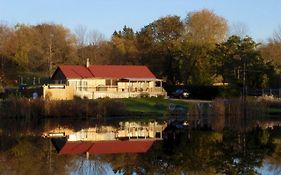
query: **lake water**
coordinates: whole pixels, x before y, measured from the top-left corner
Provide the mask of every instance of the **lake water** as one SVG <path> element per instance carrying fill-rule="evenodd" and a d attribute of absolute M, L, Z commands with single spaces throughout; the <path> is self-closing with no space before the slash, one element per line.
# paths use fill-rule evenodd
<path fill-rule="evenodd" d="M 184 122 L 158 121 L 150 120 L 149 122 L 129 120 L 99 121 L 86 119 L 34 120 L 22 120 L 12 119 L 10 120 L 1 120 L 0 125 L 0 174 L 266 174 L 281 174 L 281 126 L 275 126 L 276 121 L 268 121 L 257 127 L 248 128 L 244 130 L 237 130 L 229 128 L 224 130 L 216 131 L 204 128 L 196 129 L 188 127 Z"/>

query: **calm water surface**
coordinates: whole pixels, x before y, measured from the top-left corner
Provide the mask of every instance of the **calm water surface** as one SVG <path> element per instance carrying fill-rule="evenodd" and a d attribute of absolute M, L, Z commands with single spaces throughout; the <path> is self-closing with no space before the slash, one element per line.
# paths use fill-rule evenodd
<path fill-rule="evenodd" d="M 192 129 L 179 122 L 169 123 L 168 121 L 148 122 L 116 121 L 112 122 L 87 120 L 73 120 L 69 119 L 55 120 L 14 120 L 2 120 L 0 123 L 0 174 L 277 174 L 281 174 L 281 127 L 272 125 L 269 129 L 264 125 L 261 127 L 254 127 L 250 129 L 239 131 L 231 129 L 227 129 L 220 131 L 213 131 L 209 129 Z M 47 136 L 67 136 L 51 138 Z"/>

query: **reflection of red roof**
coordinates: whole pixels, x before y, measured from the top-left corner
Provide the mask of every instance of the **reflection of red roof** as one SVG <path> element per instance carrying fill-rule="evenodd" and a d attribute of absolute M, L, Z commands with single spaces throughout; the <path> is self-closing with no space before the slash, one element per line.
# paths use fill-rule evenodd
<path fill-rule="evenodd" d="M 145 66 L 141 66 L 123 65 L 93 65 L 89 67 L 90 70 L 95 77 L 104 78 L 119 78 L 117 79 L 126 78 L 155 78 L 154 74 Z"/>
<path fill-rule="evenodd" d="M 89 142 L 66 142 L 62 149 L 59 152 L 59 154 L 81 154 L 87 152 L 91 147 L 93 143 Z"/>
<path fill-rule="evenodd" d="M 60 65 L 57 70 L 61 70 L 61 71 L 67 79 L 72 78 L 76 78 L 80 79 L 87 78 L 95 78 L 93 77 L 102 78 L 115 78 L 119 79 L 126 78 L 147 79 L 154 79 L 156 78 L 152 72 L 145 66 L 127 65 L 93 65 L 88 68 L 83 66 L 75 65 Z M 53 76 L 55 75 L 57 71 L 56 71 Z"/>
<path fill-rule="evenodd" d="M 154 140 L 131 140 L 123 141 L 115 140 L 113 141 L 102 141 L 88 142 L 90 141 L 84 142 L 79 141 L 75 142 L 66 142 L 62 149 L 59 152 L 60 155 L 69 154 L 80 154 L 88 152 L 91 154 L 104 154 L 125 153 L 140 153 L 147 152 L 154 142 Z"/>

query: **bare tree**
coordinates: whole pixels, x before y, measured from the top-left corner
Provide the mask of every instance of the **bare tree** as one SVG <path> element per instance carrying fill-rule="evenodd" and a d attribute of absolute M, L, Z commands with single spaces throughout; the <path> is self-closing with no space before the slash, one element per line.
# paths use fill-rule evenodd
<path fill-rule="evenodd" d="M 99 42 L 105 41 L 105 37 L 104 34 L 103 34 L 97 30 L 94 29 L 90 31 L 85 26 L 81 25 L 80 25 L 75 28 L 75 34 L 78 42 L 78 46 L 81 47 L 86 46 L 91 44 L 92 45 L 97 45 L 101 43 Z"/>
<path fill-rule="evenodd" d="M 239 37 L 243 38 L 247 36 L 248 34 L 249 36 L 249 29 L 247 25 L 248 24 L 246 24 L 242 22 L 236 22 L 232 24 L 230 28 L 230 34 L 229 32 L 230 37 L 232 35 L 240 36 Z"/>
<path fill-rule="evenodd" d="M 87 38 L 88 40 L 87 35 L 87 27 L 82 25 L 78 25 L 75 29 L 75 34 L 77 38 L 78 44 L 79 47 L 84 46 L 88 43 Z"/>
<path fill-rule="evenodd" d="M 279 25 L 278 29 L 274 31 L 273 35 L 273 39 L 272 37 L 273 41 L 274 41 L 278 43 L 281 43 L 281 25 Z"/>
<path fill-rule="evenodd" d="M 102 42 L 105 41 L 105 37 L 104 34 L 103 34 L 100 32 L 96 30 L 93 30 L 88 33 L 89 44 L 98 45 Z"/>
<path fill-rule="evenodd" d="M 274 67 L 278 73 L 281 73 L 281 26 L 279 26 L 277 30 L 274 31 L 273 35 L 268 41 L 268 43 L 264 44 L 260 49 L 263 57 L 266 61 L 267 62 L 271 62 Z"/>

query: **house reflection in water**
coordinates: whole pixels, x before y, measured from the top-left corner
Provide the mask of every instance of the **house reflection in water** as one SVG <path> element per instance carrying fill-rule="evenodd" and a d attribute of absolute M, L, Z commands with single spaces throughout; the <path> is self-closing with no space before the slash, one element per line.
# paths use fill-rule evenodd
<path fill-rule="evenodd" d="M 60 155 L 71 154 L 82 154 L 86 153 L 87 157 L 91 154 L 103 154 L 126 153 L 140 153 L 147 152 L 154 142 L 156 140 L 162 140 L 162 134 L 163 130 L 167 127 L 167 123 L 161 124 L 154 122 L 145 123 L 127 122 L 119 122 L 119 129 L 111 126 L 105 126 L 83 129 L 77 132 L 67 135 L 64 137 L 56 137 L 60 135 L 53 133 L 47 136 L 52 137 L 57 136 L 51 140 Z"/>

